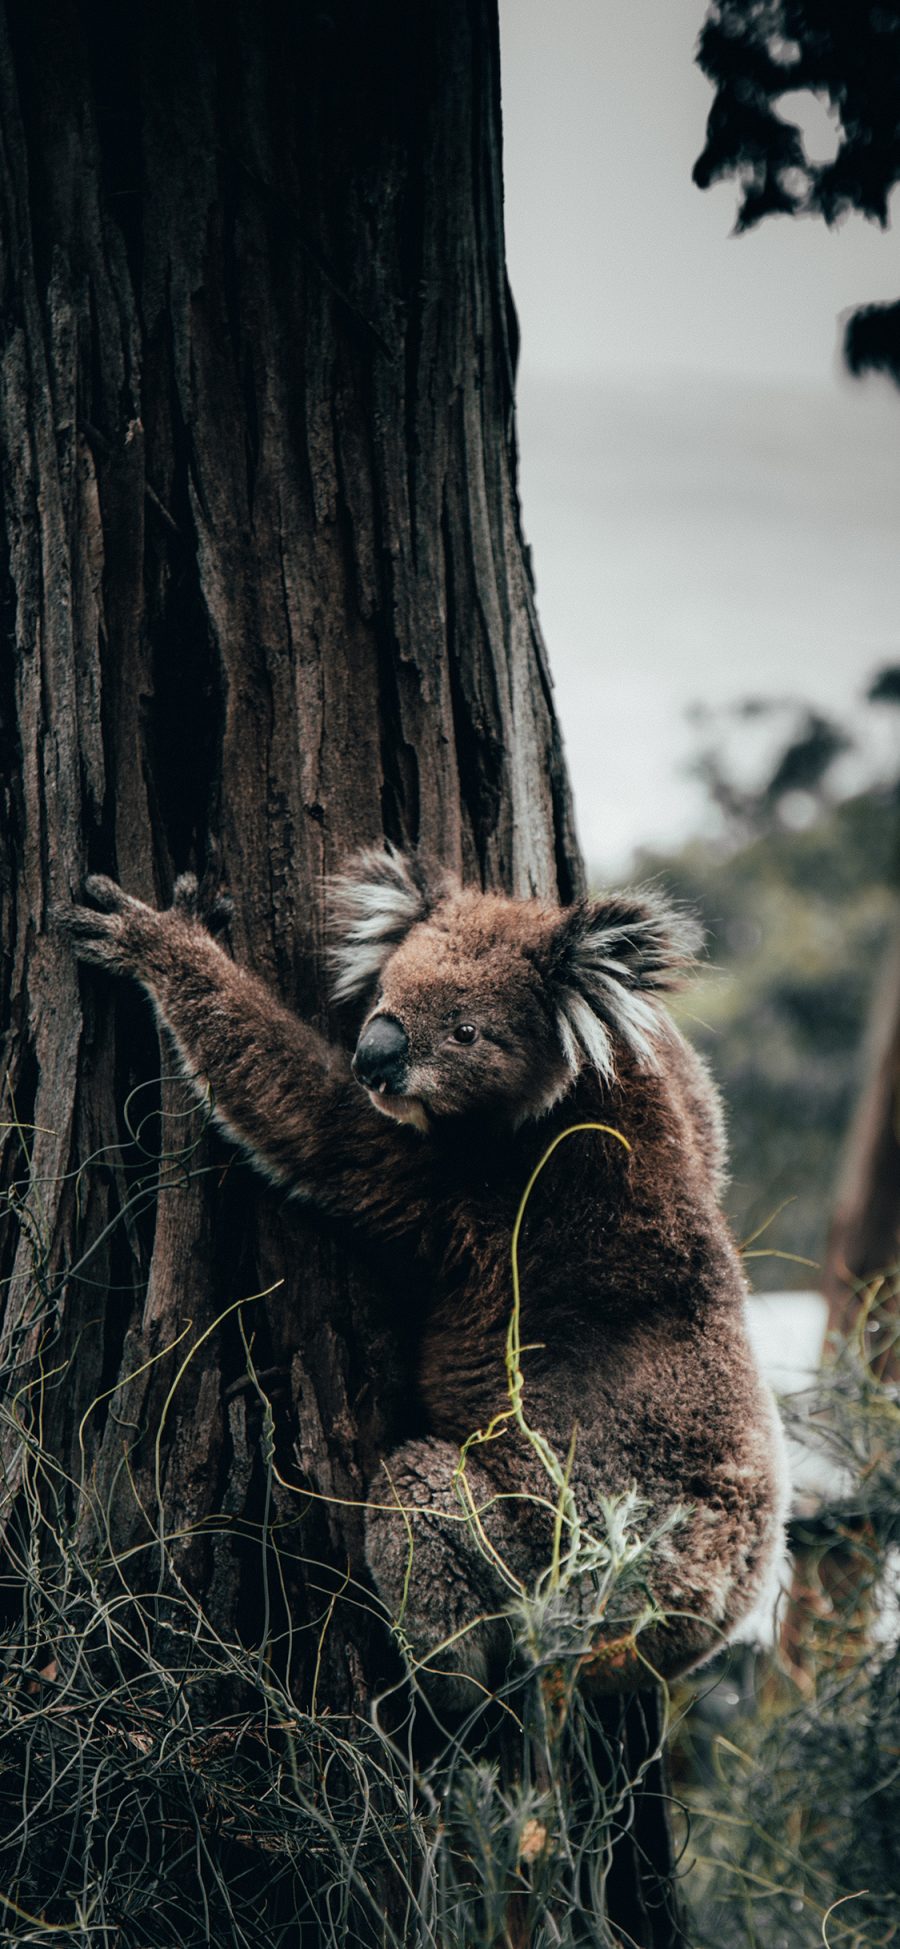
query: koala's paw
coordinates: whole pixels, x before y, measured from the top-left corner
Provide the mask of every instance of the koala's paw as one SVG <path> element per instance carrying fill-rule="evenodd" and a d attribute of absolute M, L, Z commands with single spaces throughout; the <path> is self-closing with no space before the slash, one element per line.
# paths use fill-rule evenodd
<path fill-rule="evenodd" d="M 186 944 L 186 929 L 221 933 L 228 924 L 233 911 L 231 901 L 222 894 L 209 901 L 202 898 L 195 876 L 186 873 L 176 881 L 172 907 L 161 913 L 127 893 L 110 877 L 94 873 L 86 878 L 83 889 L 91 906 L 75 904 L 71 909 L 56 909 L 55 922 L 68 939 L 78 959 L 116 973 L 134 976 L 151 988 L 171 970 L 172 960 Z"/>
<path fill-rule="evenodd" d="M 75 905 L 69 909 L 56 909 L 53 917 L 58 928 L 66 936 L 79 960 L 106 968 L 113 972 L 141 975 L 150 941 L 162 918 L 142 902 L 127 894 L 111 878 L 94 873 L 85 880 L 84 891 L 92 906 Z"/>

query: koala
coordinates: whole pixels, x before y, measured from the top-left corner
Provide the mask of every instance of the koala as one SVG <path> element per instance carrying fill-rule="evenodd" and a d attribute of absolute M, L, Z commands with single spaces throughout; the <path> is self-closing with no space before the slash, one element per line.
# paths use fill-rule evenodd
<path fill-rule="evenodd" d="M 191 1080 L 226 1133 L 269 1179 L 395 1255 L 399 1278 L 415 1257 L 426 1297 L 418 1355 L 419 1424 L 415 1436 L 386 1457 L 367 1495 L 366 1552 L 375 1587 L 418 1669 L 442 1674 L 457 1702 L 496 1682 L 509 1662 L 516 1594 L 553 1591 L 546 1569 L 568 1551 L 575 1509 L 582 1534 L 603 1540 L 612 1499 L 636 1494 L 639 1526 L 651 1539 L 637 1599 L 597 1603 L 597 1575 L 574 1578 L 574 1602 L 584 1621 L 579 1656 L 588 1683 L 612 1691 L 679 1675 L 717 1651 L 761 1598 L 780 1548 L 786 1480 L 780 1425 L 745 1332 L 743 1271 L 718 1205 L 726 1157 L 716 1088 L 662 1005 L 694 957 L 696 927 L 653 891 L 611 893 L 566 907 L 475 890 L 395 849 L 362 852 L 332 885 L 334 998 L 363 1010 L 353 1054 L 323 1039 L 226 954 L 202 919 L 193 878 L 178 880 L 172 910 L 160 913 L 94 875 L 66 923 L 78 957 L 141 983 Z M 508 1334 L 513 1303 L 511 1242 L 524 1190 L 536 1171 L 518 1234 L 520 1419 L 511 1413 Z"/>

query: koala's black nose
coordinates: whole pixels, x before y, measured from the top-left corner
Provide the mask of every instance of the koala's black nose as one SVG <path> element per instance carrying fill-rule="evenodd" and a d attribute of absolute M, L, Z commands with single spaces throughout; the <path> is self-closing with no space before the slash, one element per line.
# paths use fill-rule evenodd
<path fill-rule="evenodd" d="M 376 1016 L 364 1029 L 358 1041 L 352 1065 L 354 1074 L 365 1087 L 376 1090 L 383 1086 L 390 1093 L 401 1093 L 405 1082 L 407 1069 L 408 1042 L 406 1033 L 398 1022 L 389 1016 Z"/>

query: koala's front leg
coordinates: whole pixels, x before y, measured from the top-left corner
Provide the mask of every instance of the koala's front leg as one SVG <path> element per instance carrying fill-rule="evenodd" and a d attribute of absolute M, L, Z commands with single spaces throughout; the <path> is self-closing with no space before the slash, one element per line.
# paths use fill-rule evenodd
<path fill-rule="evenodd" d="M 350 1075 L 348 1059 L 283 1006 L 256 977 L 230 960 L 212 937 L 199 912 L 196 880 L 187 874 L 177 881 L 173 908 L 159 913 L 125 892 L 113 881 L 97 874 L 87 880 L 85 890 L 94 907 L 78 906 L 58 916 L 80 959 L 139 981 L 151 999 L 158 1018 L 175 1043 L 184 1072 L 202 1097 L 209 1096 L 215 1116 L 270 1178 L 309 1195 L 334 1210 L 352 1209 L 359 1196 L 353 1182 L 360 1163 L 354 1142 L 367 1106 Z M 213 924 L 222 917 L 223 902 L 210 913 Z"/>

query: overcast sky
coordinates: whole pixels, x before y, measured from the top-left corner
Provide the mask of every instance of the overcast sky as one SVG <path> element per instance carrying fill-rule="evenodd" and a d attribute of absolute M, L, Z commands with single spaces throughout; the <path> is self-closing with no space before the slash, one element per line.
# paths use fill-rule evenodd
<path fill-rule="evenodd" d="M 900 258 L 894 237 L 854 219 L 835 232 L 811 222 L 771 220 L 749 236 L 732 238 L 735 189 L 695 190 L 690 170 L 701 145 L 712 92 L 692 61 L 704 0 L 512 0 L 501 0 L 508 261 L 522 332 L 519 408 L 523 508 L 586 854 L 601 869 L 621 870 L 633 845 L 679 840 L 705 818 L 702 798 L 683 770 L 697 740 L 684 715 L 691 702 L 722 704 L 749 694 L 796 694 L 844 715 L 875 667 L 900 657 L 900 395 L 879 384 L 852 385 L 838 375 L 838 315 L 854 303 L 900 295 Z"/>

